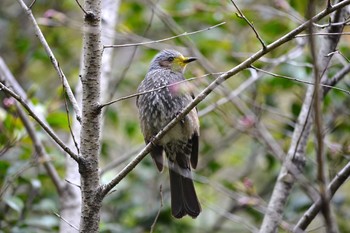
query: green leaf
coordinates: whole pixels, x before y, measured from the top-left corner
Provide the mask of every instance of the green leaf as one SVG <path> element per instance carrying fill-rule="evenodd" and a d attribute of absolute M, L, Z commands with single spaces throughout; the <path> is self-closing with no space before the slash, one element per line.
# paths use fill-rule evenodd
<path fill-rule="evenodd" d="M 67 117 L 66 113 L 64 112 L 52 112 L 54 113 L 50 113 L 47 118 L 48 123 L 53 127 L 56 128 L 68 130 Z"/>
<path fill-rule="evenodd" d="M 13 196 L 5 198 L 4 202 L 12 209 L 19 213 L 21 213 L 22 209 L 24 208 L 24 204 L 22 200 L 19 198 L 15 196 Z"/>

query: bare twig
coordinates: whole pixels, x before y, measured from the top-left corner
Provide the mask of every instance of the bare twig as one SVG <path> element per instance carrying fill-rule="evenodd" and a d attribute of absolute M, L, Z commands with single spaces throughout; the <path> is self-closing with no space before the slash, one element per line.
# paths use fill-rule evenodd
<path fill-rule="evenodd" d="M 312 35 L 314 30 L 312 24 L 309 24 L 309 30 L 310 34 L 308 38 L 310 47 L 312 60 L 313 64 L 314 86 L 314 98 L 313 107 L 314 109 L 315 135 L 317 143 L 316 144 L 317 175 L 320 197 L 323 203 L 322 213 L 325 220 L 326 232 L 333 233 L 337 232 L 331 213 L 331 208 L 329 202 L 329 196 L 326 188 L 328 183 L 326 173 L 327 172 L 326 168 L 325 159 L 323 127 L 322 109 L 322 102 L 323 96 L 322 89 L 320 84 L 321 80 L 321 76 L 325 72 L 326 68 L 322 71 L 320 71 L 319 63 L 321 64 L 318 60 L 316 50 L 316 43 Z M 310 18 L 314 15 L 315 5 L 314 0 L 310 0 L 308 4 L 307 17 Z"/>
<path fill-rule="evenodd" d="M 112 169 L 117 167 L 121 164 L 128 160 L 131 156 L 135 155 L 137 152 L 143 148 L 143 144 L 142 146 L 140 145 L 141 146 L 136 146 L 138 147 L 126 152 L 125 154 L 119 155 L 117 159 L 113 161 L 112 161 L 106 165 L 106 166 L 101 169 L 100 176 L 102 176 L 107 172 Z"/>
<path fill-rule="evenodd" d="M 32 13 L 31 9 L 27 7 L 23 0 L 17 0 L 23 9 L 27 14 L 28 18 L 31 22 L 33 25 L 35 32 L 36 35 L 43 46 L 53 65 L 57 73 L 61 80 L 63 86 L 72 105 L 76 115 L 76 116 L 79 122 L 80 121 L 81 115 L 81 113 L 79 107 L 65 75 L 60 67 L 58 62 L 50 48 L 36 21 Z"/>
<path fill-rule="evenodd" d="M 80 155 L 79 145 L 78 144 L 75 138 L 72 128 L 70 118 L 69 110 L 68 105 L 66 100 L 66 96 L 64 96 L 64 102 L 66 111 L 67 121 L 70 133 L 76 149 L 77 149 L 77 154 Z"/>
<path fill-rule="evenodd" d="M 350 64 L 348 64 L 348 65 L 344 67 L 339 71 L 330 79 L 326 79 L 321 81 L 324 83 L 326 83 L 327 87 L 324 88 L 325 95 L 331 88 L 327 86 L 333 86 L 343 79 L 348 73 L 349 75 L 350 69 Z"/>
<path fill-rule="evenodd" d="M 265 73 L 274 77 L 286 79 L 301 83 L 303 83 L 309 85 L 315 85 L 315 83 L 308 81 L 283 75 L 276 74 L 256 67 L 254 66 L 252 66 L 250 67 L 258 71 Z M 333 86 L 333 85 L 324 84 L 320 83 L 319 85 L 323 87 L 340 91 L 345 93 L 349 95 L 350 95 L 350 91 L 348 90 L 347 90 Z"/>
<path fill-rule="evenodd" d="M 67 179 L 65 179 L 66 182 L 71 185 L 80 189 L 81 189 L 81 186 L 75 183 L 74 183 Z"/>
<path fill-rule="evenodd" d="M 85 16 L 86 15 L 88 14 L 81 4 L 80 4 L 79 0 L 75 0 L 80 9 L 84 12 Z"/>
<path fill-rule="evenodd" d="M 226 72 L 222 74 L 218 77 L 211 83 L 187 106 L 156 135 L 153 139 L 153 141 L 148 144 L 135 156 L 133 160 L 108 183 L 100 187 L 100 193 L 102 198 L 130 172 L 134 169 L 139 162 L 150 152 L 152 148 L 152 144 L 159 140 L 172 128 L 187 114 L 196 106 L 208 96 L 211 92 L 228 79 L 244 69 L 249 68 L 251 64 L 267 53 L 275 49 L 285 43 L 291 40 L 298 34 L 302 31 L 306 29 L 310 23 L 317 21 L 321 19 L 329 14 L 334 11 L 341 8 L 350 3 L 350 0 L 345 0 L 341 2 L 332 6 L 330 9 L 324 10 L 313 17 L 312 19 L 305 22 L 296 28 L 267 46 L 265 50 L 262 49 L 241 63 L 237 66 Z"/>
<path fill-rule="evenodd" d="M 332 23 L 330 22 L 326 24 L 322 24 L 322 25 L 314 23 L 313 25 L 322 29 L 327 28 L 325 27 L 337 26 L 341 26 L 348 25 L 349 23 L 349 21 L 350 19 L 348 19 L 342 22 Z"/>
<path fill-rule="evenodd" d="M 288 5 L 285 7 L 281 7 L 284 9 L 278 10 L 279 7 L 276 8 L 269 4 L 250 4 L 248 8 L 256 11 L 259 12 L 264 15 L 274 16 L 278 16 L 280 20 L 280 18 L 287 18 L 292 22 L 299 23 L 303 23 L 305 20 L 303 16 L 297 11 L 292 8 L 288 3 L 288 1 L 283 0 L 285 3 L 286 1 Z M 281 1 L 274 1 L 275 5 L 277 4 L 275 3 L 280 3 Z"/>
<path fill-rule="evenodd" d="M 250 232 L 254 233 L 258 233 L 258 229 L 245 218 L 242 217 L 231 213 L 222 208 L 219 207 L 214 205 L 213 204 L 209 205 L 206 203 L 203 204 L 207 206 L 207 207 L 217 214 L 226 218 L 235 223 L 239 223 L 240 224 Z"/>
<path fill-rule="evenodd" d="M 331 0 L 327 0 L 327 9 L 328 9 L 332 7 Z"/>
<path fill-rule="evenodd" d="M 65 219 L 60 215 L 59 214 L 54 212 L 55 215 L 60 219 L 66 223 L 71 227 L 77 231 L 78 233 L 79 231 L 78 227 L 75 226 Z"/>
<path fill-rule="evenodd" d="M 301 37 L 317 36 L 330 36 L 339 35 L 343 35 L 347 36 L 350 35 L 350 32 L 342 32 L 338 33 L 334 32 L 335 33 L 327 32 L 322 32 L 318 33 L 304 34 L 300 34 L 295 36 L 296 38 Z"/>
<path fill-rule="evenodd" d="M 17 100 L 28 112 L 34 119 L 51 137 L 60 147 L 72 157 L 75 161 L 79 162 L 79 156 L 70 150 L 70 148 L 65 145 L 65 144 L 41 119 L 37 116 L 23 99 L 16 93 L 11 90 L 1 82 L 0 83 L 0 90 L 4 91 L 5 92 Z"/>
<path fill-rule="evenodd" d="M 36 0 L 33 0 L 31 4 L 30 4 L 28 8 L 31 9 L 32 9 L 32 8 L 36 2 Z"/>
<path fill-rule="evenodd" d="M 342 53 L 338 50 L 335 51 L 327 54 L 326 56 L 333 56 L 335 54 L 339 54 L 348 62 L 346 63 L 350 63 L 350 59 L 349 59 Z"/>
<path fill-rule="evenodd" d="M 306 228 L 316 216 L 321 209 L 322 207 L 322 200 L 318 199 L 304 214 L 302 218 L 299 220 L 294 229 L 296 230 L 301 229 L 301 230 L 305 230 Z M 329 183 L 328 188 L 329 193 L 331 199 L 335 193 L 348 178 L 349 178 L 350 174 L 350 161 L 342 170 L 338 172 L 331 182 Z"/>
<path fill-rule="evenodd" d="M 155 226 L 159 217 L 161 210 L 163 206 L 163 198 L 162 185 L 160 185 L 159 193 L 160 195 L 160 206 L 157 213 L 155 218 L 151 226 L 150 233 L 154 233 L 153 232 L 155 228 Z"/>
<path fill-rule="evenodd" d="M 252 29 L 254 32 L 257 38 L 261 44 L 263 48 L 264 51 L 266 49 L 266 45 L 265 43 L 258 32 L 253 25 L 245 16 L 243 13 L 235 3 L 233 0 L 231 0 L 232 3 L 238 12 L 237 16 L 240 18 L 243 18 Z"/>
<path fill-rule="evenodd" d="M 125 44 L 117 45 L 104 45 L 103 47 L 104 49 L 109 48 L 115 48 L 126 47 L 135 46 L 146 45 L 156 43 L 158 43 L 170 40 L 181 37 L 186 36 L 192 35 L 198 33 L 206 31 L 211 30 L 222 25 L 226 23 L 227 22 L 222 22 L 220 23 L 215 25 L 207 28 L 191 32 L 185 32 L 179 35 L 174 36 L 162 39 L 151 41 L 144 42 L 138 43 Z"/>

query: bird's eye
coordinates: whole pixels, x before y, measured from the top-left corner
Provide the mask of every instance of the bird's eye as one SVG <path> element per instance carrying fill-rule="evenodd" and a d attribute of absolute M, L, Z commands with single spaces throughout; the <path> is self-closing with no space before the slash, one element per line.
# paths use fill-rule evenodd
<path fill-rule="evenodd" d="M 174 61 L 174 57 L 169 57 L 167 60 L 170 62 Z"/>

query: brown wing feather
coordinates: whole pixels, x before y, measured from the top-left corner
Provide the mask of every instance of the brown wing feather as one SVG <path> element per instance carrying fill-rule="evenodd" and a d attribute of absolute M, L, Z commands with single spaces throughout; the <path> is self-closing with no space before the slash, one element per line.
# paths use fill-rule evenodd
<path fill-rule="evenodd" d="M 190 157 L 192 167 L 195 169 L 197 167 L 198 159 L 199 140 L 199 136 L 195 133 L 192 137 L 191 142 L 192 140 L 192 144 L 191 159 Z"/>
<path fill-rule="evenodd" d="M 152 158 L 156 165 L 159 172 L 162 172 L 163 170 L 163 165 L 164 161 L 163 156 L 163 147 L 159 145 L 153 145 L 153 147 L 150 153 L 152 157 Z M 148 142 L 150 141 L 146 141 L 146 144 L 150 143 Z"/>

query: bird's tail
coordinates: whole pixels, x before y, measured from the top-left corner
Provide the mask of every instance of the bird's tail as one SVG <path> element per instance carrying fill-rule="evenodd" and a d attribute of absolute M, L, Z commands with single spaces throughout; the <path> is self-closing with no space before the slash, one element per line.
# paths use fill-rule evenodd
<path fill-rule="evenodd" d="M 193 182 L 190 168 L 181 168 L 175 163 L 169 161 L 170 182 L 171 196 L 171 203 L 172 215 L 176 218 L 181 218 L 187 214 L 193 218 L 197 217 L 201 211 L 200 203 L 199 203 L 194 186 Z"/>

